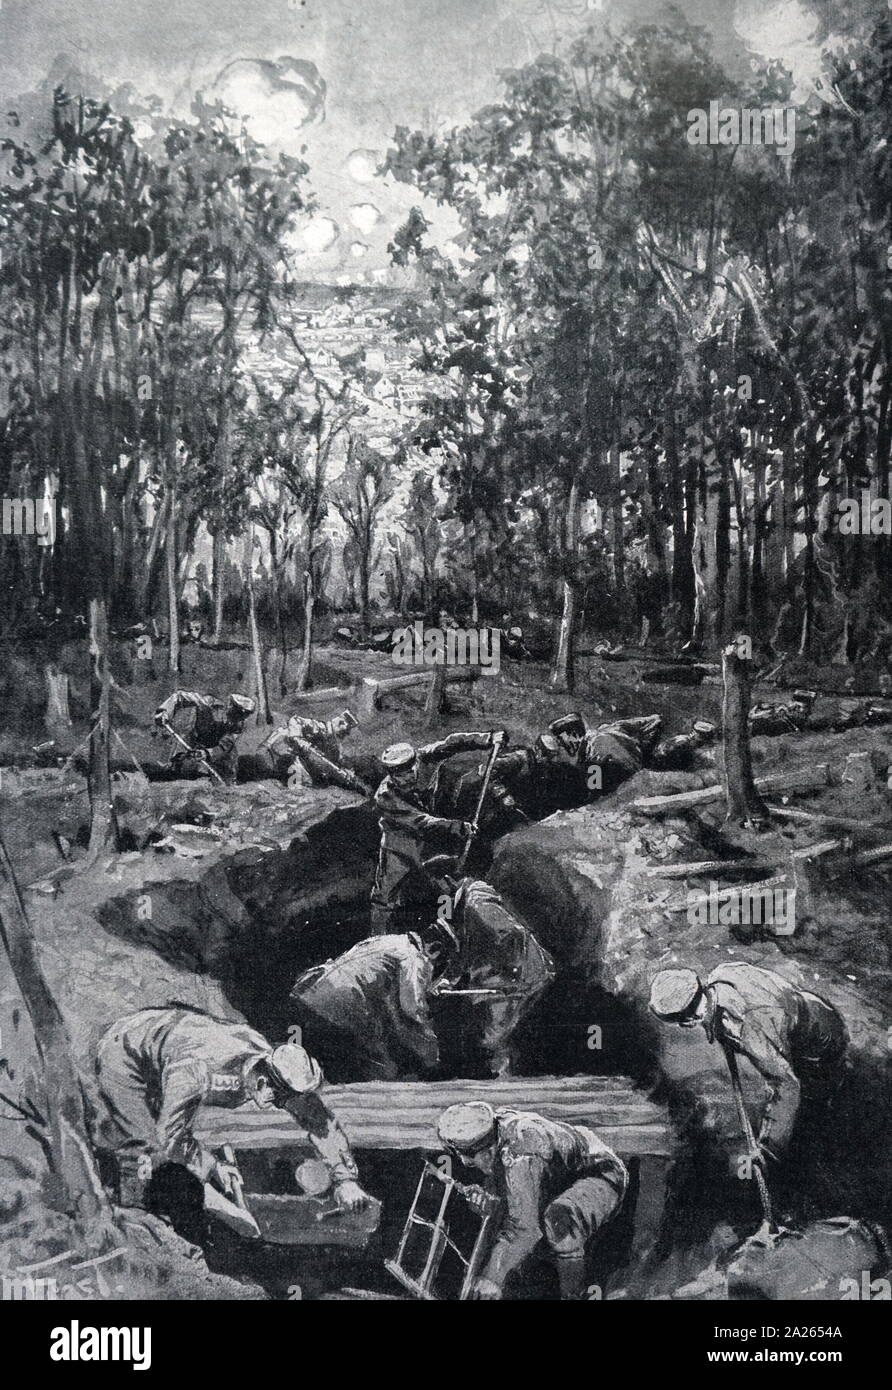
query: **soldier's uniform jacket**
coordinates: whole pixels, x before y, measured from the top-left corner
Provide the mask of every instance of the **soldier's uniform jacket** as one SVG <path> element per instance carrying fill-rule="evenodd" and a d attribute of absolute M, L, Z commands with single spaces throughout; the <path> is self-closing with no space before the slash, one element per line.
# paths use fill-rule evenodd
<path fill-rule="evenodd" d="M 304 973 L 298 980 L 291 994 L 314 1014 L 336 1028 L 356 1036 L 365 1050 L 382 1052 L 402 1060 L 400 1054 L 428 1070 L 437 1065 L 439 1050 L 429 1011 L 428 996 L 433 980 L 433 963 L 415 933 L 378 935 L 358 943 L 344 954 Z"/>
<path fill-rule="evenodd" d="M 747 1059 L 770 1085 L 772 1094 L 765 1112 L 762 1135 L 771 1148 L 779 1152 L 787 1143 L 797 1115 L 802 1079 L 813 1068 L 840 1060 L 846 1049 L 847 1035 L 841 1015 L 825 1000 L 790 983 L 773 972 L 745 963 L 726 963 L 715 968 L 705 982 L 709 1009 L 704 1021 L 708 1037 Z"/>
<path fill-rule="evenodd" d="M 350 790 L 364 790 L 358 777 L 350 770 L 342 767 L 340 742 L 323 721 L 303 717 L 289 721 L 288 725 L 273 731 L 261 746 L 260 755 L 265 754 L 277 776 L 285 778 L 291 771 L 297 760 L 313 785 L 338 785 Z"/>
<path fill-rule="evenodd" d="M 389 775 L 380 784 L 374 798 L 382 834 L 377 870 L 372 896 L 373 905 L 390 908 L 401 902 L 404 891 L 412 875 L 423 870 L 422 852 L 427 841 L 440 836 L 461 837 L 462 820 L 435 816 L 429 812 L 430 793 L 421 789 L 400 787 Z M 417 751 L 417 761 L 421 766 L 434 764 L 454 754 L 482 750 L 490 746 L 490 735 L 486 733 L 456 733 L 436 742 L 420 747 Z"/>
<path fill-rule="evenodd" d="M 600 1177 L 615 1186 L 620 1195 L 624 1194 L 628 1181 L 628 1172 L 619 1157 L 591 1131 L 531 1113 L 505 1109 L 496 1111 L 497 1153 L 493 1172 L 485 1186 L 503 1200 L 503 1219 L 482 1276 L 501 1287 L 509 1274 L 532 1252 L 542 1235 L 542 1216 L 548 1203 L 582 1177 Z"/>
<path fill-rule="evenodd" d="M 158 707 L 158 713 L 163 712 L 169 723 L 180 709 L 189 708 L 194 709 L 194 720 L 188 739 L 194 749 L 207 749 L 207 760 L 221 776 L 234 781 L 237 765 L 237 742 L 242 725 L 232 726 L 227 715 L 227 703 L 213 696 L 195 691 L 180 690 L 175 692 Z M 179 757 L 188 756 L 181 750 Z"/>
<path fill-rule="evenodd" d="M 609 793 L 644 767 L 655 745 L 662 723 L 660 716 L 654 716 L 615 721 L 601 725 L 587 733 L 579 747 L 576 760 L 580 775 L 586 778 L 595 764 L 601 768 L 601 791 Z"/>
<path fill-rule="evenodd" d="M 449 968 L 450 980 L 471 988 L 501 988 L 536 998 L 554 976 L 554 963 L 533 933 L 506 908 L 501 897 L 492 886 L 484 881 L 464 879 L 455 897 L 454 920 L 460 944 L 459 954 Z"/>
<path fill-rule="evenodd" d="M 262 1035 L 244 1024 L 223 1021 L 184 1007 L 149 1008 L 115 1022 L 99 1042 L 97 1070 L 101 1089 L 115 1108 L 116 1088 L 129 1085 L 130 1093 L 120 1111 L 132 1107 L 134 1083 L 140 1085 L 154 1122 L 155 1148 L 168 1159 L 184 1165 L 206 1180 L 217 1164 L 214 1157 L 194 1136 L 193 1127 L 200 1104 L 234 1109 L 250 1099 L 244 1081 L 246 1067 L 253 1059 L 270 1056 L 270 1045 Z M 315 1093 L 294 1096 L 285 1107 L 300 1126 L 307 1129 L 313 1147 L 328 1167 L 334 1181 L 355 1180 L 357 1169 L 341 1129 Z"/>

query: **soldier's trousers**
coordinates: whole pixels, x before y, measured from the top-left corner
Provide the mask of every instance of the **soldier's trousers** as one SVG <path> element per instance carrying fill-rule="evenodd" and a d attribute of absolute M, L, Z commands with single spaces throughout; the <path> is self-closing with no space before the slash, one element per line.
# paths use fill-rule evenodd
<path fill-rule="evenodd" d="M 130 1055 L 116 1034 L 110 1031 L 100 1042 L 96 1066 L 100 1098 L 105 1112 L 100 1122 L 99 1146 L 113 1152 L 117 1163 L 120 1201 L 122 1205 L 142 1205 L 145 1187 L 159 1158 L 155 1118 L 156 1112 L 138 1058 Z"/>

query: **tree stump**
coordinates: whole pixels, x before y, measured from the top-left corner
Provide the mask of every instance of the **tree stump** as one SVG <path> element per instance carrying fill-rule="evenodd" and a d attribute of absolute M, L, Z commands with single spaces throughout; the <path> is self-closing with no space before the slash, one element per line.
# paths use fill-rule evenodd
<path fill-rule="evenodd" d="M 750 704 L 749 673 L 752 649 L 750 639 L 741 633 L 723 651 L 722 665 L 724 685 L 723 710 L 724 754 L 724 783 L 727 807 L 726 823 L 741 824 L 749 828 L 763 828 L 769 821 L 769 812 L 754 784 L 748 724 Z"/>

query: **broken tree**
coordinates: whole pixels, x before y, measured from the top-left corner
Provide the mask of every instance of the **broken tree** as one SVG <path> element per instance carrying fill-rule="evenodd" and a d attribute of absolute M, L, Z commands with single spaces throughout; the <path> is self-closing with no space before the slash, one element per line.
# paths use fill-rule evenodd
<path fill-rule="evenodd" d="M 41 1068 L 46 1113 L 43 1125 L 34 1129 L 56 1183 L 59 1204 L 74 1217 L 93 1249 L 115 1237 L 110 1206 L 101 1182 L 87 1136 L 86 1108 L 81 1083 L 72 1059 L 72 1043 L 63 1018 L 42 969 L 34 936 L 4 841 L 0 835 L 0 940 L 30 1018 Z"/>
<path fill-rule="evenodd" d="M 751 660 L 751 641 L 741 633 L 724 649 L 722 663 L 724 687 L 723 709 L 724 765 L 724 782 L 727 806 L 726 823 L 737 823 L 752 827 L 763 826 L 769 821 L 769 813 L 754 783 L 749 737 L 748 720 L 750 705 L 749 680 L 749 664 Z"/>

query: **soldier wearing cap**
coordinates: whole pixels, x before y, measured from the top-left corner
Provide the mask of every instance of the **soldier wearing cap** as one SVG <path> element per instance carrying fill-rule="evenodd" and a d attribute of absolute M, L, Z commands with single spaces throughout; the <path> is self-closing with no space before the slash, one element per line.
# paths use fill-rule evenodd
<path fill-rule="evenodd" d="M 660 770 L 673 770 L 691 766 L 696 751 L 710 740 L 715 732 L 714 726 L 706 721 L 697 721 L 692 732 L 661 742 L 662 719 L 659 715 L 643 716 L 604 723 L 589 731 L 581 714 L 577 712 L 557 719 L 549 725 L 549 733 L 557 738 L 566 756 L 577 770 L 584 787 L 584 799 L 590 799 L 592 793 L 610 793 L 645 766 Z"/>
<path fill-rule="evenodd" d="M 562 801 L 561 791 L 566 775 L 567 759 L 557 739 L 551 733 L 539 735 L 534 744 L 499 754 L 495 761 L 482 821 L 487 828 L 526 819 L 537 819 L 557 809 Z M 459 811 L 476 809 L 486 765 L 482 764 L 477 768 L 460 776 L 455 789 L 454 802 Z"/>
<path fill-rule="evenodd" d="M 817 695 L 816 691 L 794 690 L 789 701 L 785 703 L 756 703 L 749 712 L 749 732 L 754 735 L 773 735 L 799 731 L 807 727 Z"/>
<path fill-rule="evenodd" d="M 458 1040 L 462 1056 L 462 1074 L 480 1074 L 481 1060 L 486 1074 L 495 1077 L 509 1074 L 512 1062 L 512 1038 L 518 1027 L 554 979 L 554 962 L 532 931 L 511 912 L 493 886 L 481 879 L 464 878 L 457 886 L 450 878 L 443 884 L 452 890 L 452 924 L 458 944 L 437 990 L 455 988 L 470 991 L 462 1001 L 467 1009 Z"/>
<path fill-rule="evenodd" d="M 452 1105 L 439 1117 L 438 1135 L 445 1148 L 467 1165 L 484 1173 L 484 1189 L 502 1199 L 501 1223 L 486 1264 L 476 1284 L 473 1297 L 489 1300 L 502 1299 L 507 1278 L 530 1256 L 543 1238 L 557 1266 L 561 1298 L 578 1299 L 585 1285 L 586 1261 L 592 1237 L 620 1211 L 628 1186 L 628 1172 L 622 1161 L 591 1129 L 545 1118 L 534 1112 L 497 1109 L 481 1101 Z"/>
<path fill-rule="evenodd" d="M 372 790 L 351 770 L 343 766 L 341 744 L 358 725 L 357 719 L 349 709 L 326 721 L 300 716 L 292 716 L 285 726 L 273 731 L 258 750 L 258 762 L 274 776 L 289 785 L 308 784 L 317 786 L 336 785 L 369 797 Z"/>
<path fill-rule="evenodd" d="M 180 777 L 193 778 L 208 775 L 209 766 L 228 784 L 236 782 L 238 763 L 237 743 L 248 717 L 255 711 L 255 701 L 249 697 L 232 693 L 225 702 L 212 695 L 188 690 L 178 690 L 157 707 L 154 716 L 155 725 L 165 731 L 169 728 L 176 713 L 183 708 L 195 710 L 192 728 L 186 737 L 192 751 L 180 749 L 174 755 L 170 763 Z"/>
<path fill-rule="evenodd" d="M 377 869 L 371 897 L 373 930 L 380 934 L 392 932 L 420 881 L 430 887 L 424 868 L 423 850 L 437 840 L 448 839 L 461 843 L 476 832 L 473 822 L 431 814 L 431 794 L 417 785 L 419 767 L 438 763 L 454 754 L 483 750 L 504 743 L 507 736 L 503 730 L 488 732 L 455 733 L 442 740 L 417 748 L 408 743 L 397 743 L 387 748 L 381 758 L 387 774 L 375 794 L 374 802 L 379 814 L 381 841 Z"/>
<path fill-rule="evenodd" d="M 419 933 L 377 935 L 360 942 L 338 957 L 301 974 L 290 995 L 306 1037 L 334 1080 L 356 1081 L 404 1079 L 433 1071 L 439 1063 L 439 1044 L 430 1016 L 429 998 L 436 982 L 445 970 L 459 942 L 446 922 L 435 922 Z"/>
<path fill-rule="evenodd" d="M 318 1092 L 324 1081 L 320 1066 L 300 1045 L 289 1043 L 275 1048 L 259 1033 L 244 1024 L 221 1020 L 183 1004 L 146 1009 L 115 1021 L 99 1041 L 96 1067 L 100 1094 L 105 1110 L 101 1141 L 117 1155 L 121 1205 L 142 1205 L 152 1170 L 164 1161 L 179 1163 L 230 1196 L 233 1173 L 198 1142 L 192 1130 L 200 1104 L 233 1108 L 251 1100 L 262 1109 L 286 1109 L 309 1137 L 312 1146 L 331 1174 L 337 1200 L 345 1209 L 360 1210 L 369 1200 L 357 1183 L 357 1169 L 342 1129 Z"/>
<path fill-rule="evenodd" d="M 651 983 L 650 1008 L 660 1019 L 689 1029 L 701 1025 L 710 1043 L 718 1043 L 727 1052 L 746 1058 L 771 1088 L 757 1137 L 759 1147 L 778 1157 L 788 1146 L 803 1093 L 816 1100 L 836 1078 L 847 1048 L 847 1031 L 841 1015 L 826 1000 L 797 986 L 772 971 L 751 964 L 730 962 L 717 966 L 703 983 L 693 969 L 662 970 Z"/>

